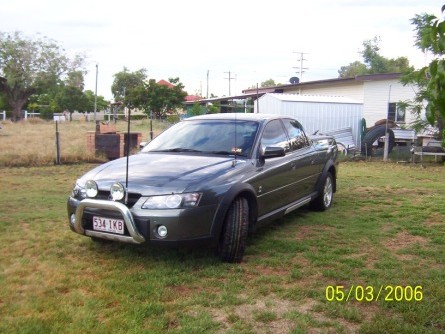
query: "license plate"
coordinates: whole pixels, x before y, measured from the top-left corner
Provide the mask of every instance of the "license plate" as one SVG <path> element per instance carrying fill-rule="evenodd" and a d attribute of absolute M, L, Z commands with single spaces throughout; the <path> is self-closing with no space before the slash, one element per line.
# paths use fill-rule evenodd
<path fill-rule="evenodd" d="M 99 231 L 110 232 L 120 234 L 124 234 L 124 221 L 119 219 L 109 218 L 94 216 L 93 219 L 93 229 Z"/>

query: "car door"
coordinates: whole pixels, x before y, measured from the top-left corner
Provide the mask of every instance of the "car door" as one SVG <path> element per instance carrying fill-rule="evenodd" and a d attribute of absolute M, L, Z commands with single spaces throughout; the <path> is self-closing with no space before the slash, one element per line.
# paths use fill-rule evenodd
<path fill-rule="evenodd" d="M 295 192 L 297 199 L 304 197 L 312 193 L 315 189 L 315 185 L 322 170 L 322 160 L 320 156 L 320 152 L 315 150 L 311 142 L 307 137 L 301 124 L 297 120 L 288 118 L 282 120 L 289 138 L 290 148 L 289 156 L 291 157 L 292 177 L 292 186 Z"/>
<path fill-rule="evenodd" d="M 280 147 L 284 148 L 286 155 L 282 157 L 278 157 L 267 159 L 258 159 L 258 162 L 255 179 L 251 183 L 256 189 L 258 196 L 258 215 L 261 216 L 271 212 L 287 204 L 292 202 L 295 194 L 291 186 L 293 177 L 292 164 L 293 158 L 288 153 L 290 149 L 288 137 L 280 119 L 276 119 L 268 122 L 263 129 L 260 140 L 260 150 L 264 150 L 267 147 Z"/>

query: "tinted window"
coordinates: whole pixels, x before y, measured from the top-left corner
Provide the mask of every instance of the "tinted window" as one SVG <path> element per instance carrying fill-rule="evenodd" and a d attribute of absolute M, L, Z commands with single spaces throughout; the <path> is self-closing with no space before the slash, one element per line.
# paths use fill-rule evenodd
<path fill-rule="evenodd" d="M 264 129 L 262 136 L 261 142 L 261 146 L 264 150 L 265 147 L 281 147 L 285 148 L 285 152 L 289 150 L 289 145 L 286 134 L 280 121 L 278 120 L 274 120 L 269 122 Z"/>
<path fill-rule="evenodd" d="M 297 150 L 302 148 L 308 146 L 308 142 L 304 132 L 303 128 L 299 122 L 295 120 L 291 119 L 284 119 L 283 121 L 287 132 L 289 136 L 290 140 L 290 144 L 291 150 Z"/>
<path fill-rule="evenodd" d="M 144 148 L 142 152 L 167 151 L 193 151 L 214 154 L 235 154 L 248 157 L 250 155 L 258 127 L 258 123 L 253 121 L 237 121 L 197 120 L 195 121 L 184 121 L 177 124 L 167 130 L 157 137 Z"/>

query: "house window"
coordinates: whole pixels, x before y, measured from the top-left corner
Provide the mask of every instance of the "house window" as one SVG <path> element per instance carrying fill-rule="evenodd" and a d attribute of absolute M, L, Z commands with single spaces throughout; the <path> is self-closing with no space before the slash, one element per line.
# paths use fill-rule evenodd
<path fill-rule="evenodd" d="M 388 108 L 388 114 L 387 119 L 390 120 L 397 122 L 405 122 L 405 110 L 397 105 L 397 103 L 389 103 Z"/>

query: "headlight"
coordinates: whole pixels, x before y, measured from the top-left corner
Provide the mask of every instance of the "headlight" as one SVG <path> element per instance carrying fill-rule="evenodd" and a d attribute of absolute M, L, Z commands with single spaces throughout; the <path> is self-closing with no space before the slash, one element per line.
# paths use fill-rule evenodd
<path fill-rule="evenodd" d="M 86 197 L 85 189 L 76 184 L 72 191 L 71 196 L 72 197 L 78 199 L 85 199 Z"/>
<path fill-rule="evenodd" d="M 125 195 L 125 190 L 124 186 L 120 183 L 115 183 L 111 186 L 110 191 L 110 195 L 113 201 L 119 201 L 123 199 Z"/>
<path fill-rule="evenodd" d="M 198 193 L 188 193 L 184 194 L 174 194 L 158 196 L 154 196 L 148 197 L 144 204 L 142 206 L 143 209 L 172 209 L 188 207 L 194 207 L 198 205 L 201 195 Z"/>
<path fill-rule="evenodd" d="M 96 182 L 92 180 L 88 180 L 85 184 L 85 188 L 86 196 L 90 198 L 93 198 L 97 196 L 98 192 L 98 188 Z"/>

